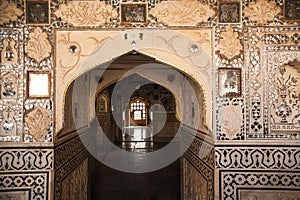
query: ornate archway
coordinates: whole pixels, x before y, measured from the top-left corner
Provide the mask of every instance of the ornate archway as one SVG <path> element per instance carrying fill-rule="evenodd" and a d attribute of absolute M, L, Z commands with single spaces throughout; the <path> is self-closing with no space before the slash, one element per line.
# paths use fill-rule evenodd
<path fill-rule="evenodd" d="M 212 129 L 212 96 L 213 76 L 211 70 L 212 66 L 211 45 L 211 30 L 206 29 L 200 30 L 152 30 L 104 31 L 95 31 L 91 32 L 85 31 L 56 31 L 56 64 L 55 99 L 56 106 L 55 109 L 55 130 L 57 134 L 63 128 L 64 102 L 65 94 L 71 82 L 84 73 L 104 63 L 108 63 L 119 56 L 131 51 L 135 50 L 146 55 L 153 57 L 158 61 L 165 63 L 186 74 L 194 79 L 201 87 L 204 93 L 206 111 L 205 123 L 208 128 Z M 89 119 L 93 119 L 92 112 L 89 112 Z"/>

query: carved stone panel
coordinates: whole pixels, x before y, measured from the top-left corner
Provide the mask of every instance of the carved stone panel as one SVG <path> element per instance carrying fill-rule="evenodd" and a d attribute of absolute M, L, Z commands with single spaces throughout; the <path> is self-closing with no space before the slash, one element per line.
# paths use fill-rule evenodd
<path fill-rule="evenodd" d="M 66 4 L 61 4 L 58 10 L 57 10 L 53 13 L 58 17 L 62 19 L 62 21 L 67 22 L 74 25 L 75 26 L 98 26 L 109 23 L 112 19 L 116 19 L 118 16 L 117 10 L 110 4 L 105 3 L 107 2 L 101 1 L 70 1 Z"/>
<path fill-rule="evenodd" d="M 210 17 L 213 17 L 214 13 L 214 12 L 210 7 L 209 5 L 195 0 L 186 0 L 182 1 L 163 1 L 155 5 L 155 9 L 154 7 L 150 12 L 150 14 L 157 18 L 157 21 L 166 24 L 170 26 L 195 26 L 199 23 L 203 22 L 207 22 Z"/>
<path fill-rule="evenodd" d="M 17 63 L 18 59 L 18 53 L 16 47 L 15 49 L 16 42 L 10 38 L 7 38 L 3 40 L 3 48 L 1 52 L 1 63 L 4 64 L 12 64 Z"/>
<path fill-rule="evenodd" d="M 256 22 L 261 25 L 264 25 L 275 18 L 275 16 L 281 12 L 281 8 L 276 5 L 275 1 L 257 0 L 256 2 L 254 1 L 250 2 L 248 6 L 244 9 L 244 14 L 252 21 Z"/>
<path fill-rule="evenodd" d="M 229 105 L 229 106 L 220 108 L 219 113 L 220 121 L 221 133 L 226 134 L 226 136 L 230 139 L 232 139 L 236 137 L 236 135 L 240 133 L 242 124 L 243 116 L 242 109 L 240 106 Z"/>
<path fill-rule="evenodd" d="M 236 33 L 233 28 L 229 28 L 229 29 L 223 32 L 221 32 L 220 40 L 217 48 L 220 53 L 220 54 L 224 55 L 227 59 L 231 59 L 240 54 L 243 48 L 239 39 L 239 35 L 237 31 Z"/>
<path fill-rule="evenodd" d="M 34 29 L 34 31 L 29 34 L 29 40 L 26 46 L 26 53 L 29 57 L 33 59 L 37 62 L 39 63 L 44 59 L 50 56 L 51 50 L 51 46 L 48 40 L 48 37 L 46 33 L 42 31 L 42 29 L 38 27 L 39 28 Z"/>
<path fill-rule="evenodd" d="M 25 121 L 27 124 L 29 130 L 29 134 L 33 136 L 37 141 L 41 141 L 48 132 L 48 130 L 50 123 L 50 115 L 48 110 L 40 108 L 36 108 L 34 109 L 26 115 L 25 120 Z"/>

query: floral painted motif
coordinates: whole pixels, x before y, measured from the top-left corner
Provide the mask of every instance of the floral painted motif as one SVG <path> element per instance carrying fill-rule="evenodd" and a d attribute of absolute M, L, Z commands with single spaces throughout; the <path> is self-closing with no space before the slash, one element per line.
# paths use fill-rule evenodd
<path fill-rule="evenodd" d="M 40 108 L 36 108 L 26 115 L 28 116 L 25 117 L 25 121 L 27 124 L 29 132 L 37 141 L 41 141 L 46 134 L 48 133 L 48 129 L 51 121 L 50 122 L 50 118 L 49 111 Z"/>
<path fill-rule="evenodd" d="M 282 11 L 281 10 L 276 4 L 274 1 L 259 0 L 256 2 L 250 2 L 248 6 L 244 10 L 245 15 L 249 17 L 251 21 L 255 21 L 260 24 L 265 24 L 269 21 L 273 20 L 278 13 Z"/>
<path fill-rule="evenodd" d="M 64 21 L 68 22 L 74 25 L 75 26 L 97 26 L 109 23 L 111 19 L 117 18 L 118 16 L 117 10 L 113 8 L 112 5 L 106 4 L 105 2 L 93 1 L 73 1 L 75 2 L 70 2 L 67 4 L 62 4 L 58 10 L 54 13 L 57 17 L 59 17 Z"/>
<path fill-rule="evenodd" d="M 14 2 L 9 3 L 7 0 L 0 0 L 0 24 L 9 23 L 11 21 L 15 21 L 19 18 L 17 17 L 23 14 L 21 13 L 23 13 L 21 9 L 17 8 L 17 4 Z"/>
<path fill-rule="evenodd" d="M 218 49 L 222 55 L 226 56 L 229 59 L 231 59 L 236 56 L 239 55 L 242 49 L 242 46 L 240 42 L 238 33 L 236 32 L 231 28 L 230 29 L 226 31 L 221 33 L 220 42 L 219 41 Z"/>
<path fill-rule="evenodd" d="M 155 17 L 156 17 L 158 21 L 166 24 L 170 26 L 177 26 L 181 25 L 190 26 L 194 26 L 198 24 L 196 23 L 203 22 L 207 22 L 209 17 L 211 17 L 215 14 L 213 10 L 211 10 L 208 4 L 205 4 L 198 1 L 192 0 L 188 0 L 186 1 L 164 1 L 160 3 L 156 4 L 156 7 L 150 11 L 150 14 Z"/>
<path fill-rule="evenodd" d="M 26 47 L 27 55 L 31 58 L 35 59 L 38 62 L 40 62 L 44 59 L 50 56 L 51 50 L 51 46 L 48 40 L 48 37 L 46 33 L 42 33 L 44 32 L 39 28 L 36 28 L 33 32 L 29 34 L 29 39 L 28 43 Z"/>

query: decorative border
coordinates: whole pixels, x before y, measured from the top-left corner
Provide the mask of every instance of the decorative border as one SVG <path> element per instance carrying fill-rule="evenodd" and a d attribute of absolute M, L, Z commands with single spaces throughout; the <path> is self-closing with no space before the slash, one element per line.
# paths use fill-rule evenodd
<path fill-rule="evenodd" d="M 23 172 L 19 172 L 17 173 L 0 173 L 0 192 L 4 190 L 6 191 L 9 190 L 18 190 L 22 191 L 27 188 L 28 188 L 31 198 L 29 199 L 36 200 L 48 200 L 49 182 L 50 184 L 49 173 L 51 172 L 29 172 L 25 173 Z"/>
<path fill-rule="evenodd" d="M 250 169 L 275 169 L 296 170 L 294 169 L 300 170 L 300 147 L 267 147 L 263 146 L 259 147 L 258 146 L 248 147 L 242 146 L 244 147 L 233 147 L 231 144 L 230 147 L 222 148 L 216 146 L 215 152 L 216 164 L 216 168 L 227 169 L 239 169 L 243 168 Z"/>
<path fill-rule="evenodd" d="M 286 188 L 291 189 L 299 189 L 300 185 L 300 171 L 282 171 L 260 170 L 240 170 L 234 169 L 236 170 L 219 170 L 218 174 L 219 176 L 219 181 L 220 185 L 219 194 L 220 199 L 233 200 L 239 199 L 239 189 L 243 189 L 246 187 L 250 189 L 257 189 L 263 186 L 265 188 L 271 188 L 281 190 Z"/>
<path fill-rule="evenodd" d="M 53 150 L 51 149 L 46 149 L 44 148 L 32 150 L 32 148 L 28 147 L 30 148 L 19 148 L 9 149 L 3 148 L 5 149 L 0 149 L 0 170 L 6 171 L 17 170 L 52 170 Z"/>

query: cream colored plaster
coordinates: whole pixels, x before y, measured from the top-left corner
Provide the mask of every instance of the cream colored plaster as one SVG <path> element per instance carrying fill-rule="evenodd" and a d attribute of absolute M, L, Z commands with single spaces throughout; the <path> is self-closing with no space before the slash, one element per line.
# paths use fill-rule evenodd
<path fill-rule="evenodd" d="M 202 30 L 187 30 L 183 31 L 177 30 L 145 30 L 111 31 L 56 31 L 56 83 L 55 88 L 56 116 L 55 114 L 56 125 L 55 132 L 59 132 L 63 124 L 63 119 L 64 95 L 70 83 L 79 75 L 84 73 L 92 69 L 101 64 L 105 63 L 126 53 L 132 50 L 136 50 L 144 54 L 155 58 L 158 60 L 168 64 L 194 78 L 203 89 L 206 97 L 206 104 L 207 108 L 206 117 L 206 123 L 211 129 L 212 123 L 212 88 L 213 84 L 211 75 L 212 59 L 211 51 L 208 47 L 207 40 L 211 39 L 211 30 L 206 29 Z M 191 35 L 199 36 L 200 34 L 207 35 L 204 41 L 205 44 L 203 48 L 199 39 L 196 42 Z M 76 46 L 76 51 L 69 50 L 71 46 Z M 190 49 L 196 44 L 197 48 Z"/>

